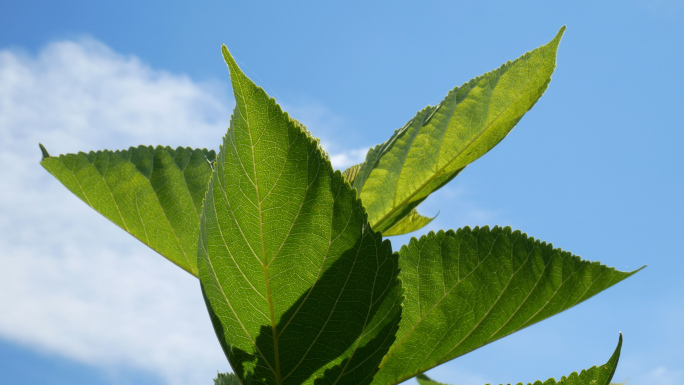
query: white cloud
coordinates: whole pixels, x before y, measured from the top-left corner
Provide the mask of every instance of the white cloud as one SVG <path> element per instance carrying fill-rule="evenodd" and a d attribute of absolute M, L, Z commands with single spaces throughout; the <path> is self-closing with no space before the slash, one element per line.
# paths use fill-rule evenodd
<path fill-rule="evenodd" d="M 36 55 L 10 50 L 0 50 L 0 192 L 0 329 L 0 337 L 86 363 L 113 369 L 126 366 L 157 373 L 170 384 L 210 383 L 217 370 L 228 371 L 228 366 L 210 324 L 196 279 L 174 266 L 83 204 L 40 166 L 39 141 L 53 154 L 106 149 L 121 149 L 142 144 L 217 148 L 229 124 L 231 102 L 227 85 L 198 83 L 186 77 L 150 68 L 135 57 L 115 53 L 103 44 L 91 39 L 51 43 Z M 285 109 L 320 134 L 339 129 L 342 120 L 319 103 L 309 102 Z M 336 167 L 343 168 L 363 160 L 366 149 L 348 151 L 333 145 L 331 159 Z"/>
<path fill-rule="evenodd" d="M 369 149 L 367 148 L 361 148 L 330 154 L 330 160 L 332 164 L 335 169 L 344 170 L 349 167 L 353 165 L 358 164 L 364 161 Z M 325 142 L 323 145 L 325 146 Z"/>
<path fill-rule="evenodd" d="M 156 373 L 173 385 L 208 383 L 218 370 L 228 371 L 228 365 L 215 337 L 195 278 L 180 270 L 87 207 L 40 167 L 39 141 L 54 154 L 104 149 L 120 149 L 143 144 L 216 148 L 229 123 L 231 101 L 227 97 L 229 90 L 223 84 L 200 84 L 188 78 L 150 68 L 135 57 L 121 56 L 93 39 L 52 43 L 35 55 L 0 49 L 0 232 L 0 337 L 104 368 L 132 367 Z M 421 212 L 431 216 L 441 209 L 442 213 L 429 229 L 441 227 L 441 216 L 449 220 L 451 229 L 455 217 L 459 225 L 488 223 L 500 214 L 476 207 L 462 187 L 445 187 L 421 206 Z M 343 134 L 345 122 L 326 107 L 311 101 L 284 108 L 323 138 Z M 346 150 L 339 142 L 322 141 L 336 168 L 343 169 L 364 160 L 368 147 Z M 472 373 L 448 374 L 441 377 L 467 379 L 474 384 L 482 381 Z M 444 201 L 450 202 L 448 207 L 439 207 Z"/>
<path fill-rule="evenodd" d="M 343 136 L 349 133 L 348 124 L 344 119 L 325 106 L 315 101 L 309 100 L 305 100 L 298 103 L 281 103 L 282 108 L 310 129 L 314 135 L 321 138 L 321 145 L 330 155 L 330 160 L 332 165 L 335 169 L 344 170 L 350 166 L 363 162 L 370 147 L 370 146 L 348 149 L 341 143 L 349 141 Z"/>
<path fill-rule="evenodd" d="M 198 84 L 188 78 L 151 69 L 134 57 L 124 57 L 113 52 L 102 44 L 92 40 L 82 40 L 77 42 L 62 42 L 50 44 L 35 59 L 23 54 L 4 50 L 0 54 L 1 80 L 3 85 L 0 97 L 2 112 L 0 117 L 3 145 L 9 145 L 8 140 L 26 139 L 37 134 L 46 146 L 62 152 L 73 152 L 94 146 L 101 149 L 107 146 L 125 147 L 145 143 L 162 143 L 174 146 L 207 146 L 219 142 L 227 126 L 230 113 L 227 104 L 211 86 Z"/>
<path fill-rule="evenodd" d="M 35 57 L 16 51 L 0 50 L 0 220 L 0 337 L 101 367 L 129 366 L 159 374 L 171 384 L 209 383 L 218 369 L 229 369 L 207 316 L 197 280 L 168 262 L 98 215 L 66 190 L 38 164 L 40 158 L 39 141 L 55 154 L 107 148 L 118 149 L 140 144 L 188 145 L 194 147 L 216 147 L 226 129 L 230 115 L 229 104 L 219 93 L 220 85 L 199 84 L 185 77 L 151 69 L 136 58 L 119 55 L 94 40 L 51 43 Z"/>

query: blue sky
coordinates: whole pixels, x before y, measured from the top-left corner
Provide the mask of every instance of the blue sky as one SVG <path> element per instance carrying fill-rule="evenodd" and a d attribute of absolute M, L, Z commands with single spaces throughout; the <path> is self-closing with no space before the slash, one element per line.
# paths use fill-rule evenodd
<path fill-rule="evenodd" d="M 233 103 L 227 70 L 219 52 L 225 43 L 248 75 L 322 140 L 339 168 L 360 160 L 367 148 L 381 142 L 426 105 L 438 103 L 449 90 L 550 40 L 563 24 L 568 28 L 560 45 L 557 68 L 547 92 L 504 141 L 420 206 L 421 213 L 440 216 L 424 231 L 479 225 L 508 225 L 588 259 L 629 271 L 648 264 L 645 270 L 579 306 L 430 371 L 435 379 L 461 385 L 528 382 L 564 375 L 607 361 L 621 330 L 625 338 L 622 357 L 615 379 L 635 385 L 672 384 L 684 382 L 684 305 L 683 256 L 684 136 L 681 115 L 684 51 L 684 0 L 629 0 L 618 3 L 529 1 L 523 2 L 496 1 L 348 2 L 200 1 L 189 3 L 154 1 L 5 1 L 0 2 L 0 163 L 0 348 L 0 384 L 210 384 L 215 371 L 228 369 L 210 325 L 196 280 L 167 262 L 81 203 L 39 166 L 39 140 L 54 154 L 149 144 L 216 148 L 228 125 Z M 396 247 L 407 242 L 408 236 L 391 239 Z"/>

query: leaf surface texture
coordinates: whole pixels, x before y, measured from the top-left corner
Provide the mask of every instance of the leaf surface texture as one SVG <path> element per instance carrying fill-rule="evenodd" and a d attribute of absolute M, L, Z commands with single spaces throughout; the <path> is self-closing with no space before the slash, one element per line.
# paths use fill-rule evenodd
<path fill-rule="evenodd" d="M 236 375 L 232 373 L 218 373 L 217 378 L 214 379 L 214 385 L 241 385 Z"/>
<path fill-rule="evenodd" d="M 197 276 L 196 254 L 202 204 L 212 170 L 211 164 L 215 157 L 214 151 L 200 149 L 141 146 L 119 151 L 103 151 L 62 155 L 51 158 L 42 146 L 44 157 L 40 164 L 83 201 L 111 221 L 183 269 Z"/>
<path fill-rule="evenodd" d="M 513 128 L 527 111 L 531 109 L 547 88 L 556 64 L 556 52 L 565 26 L 552 41 L 493 71 L 476 78 L 465 84 L 450 91 L 444 100 L 437 106 L 429 106 L 422 110 L 402 128 L 396 131 L 388 141 L 370 150 L 365 161 L 358 170 L 349 169 L 349 174 L 354 176 L 353 181 L 367 210 L 372 228 L 384 233 L 408 214 L 430 194 L 450 181 L 465 167 L 486 153 L 503 139 Z"/>
<path fill-rule="evenodd" d="M 383 232 L 383 236 L 388 236 L 399 235 L 409 233 L 417 230 L 424 227 L 431 222 L 436 216 L 431 218 L 422 215 L 414 208 L 409 214 L 401 218 L 398 222 L 388 229 Z"/>
<path fill-rule="evenodd" d="M 390 243 L 370 228 L 360 201 L 339 171 L 335 172 L 316 142 L 302 126 L 288 116 L 273 100 L 242 73 L 225 46 L 222 52 L 230 70 L 236 105 L 230 127 L 221 147 L 208 191 L 201 221 L 198 263 L 203 292 L 217 336 L 236 374 L 245 384 L 369 384 L 397 331 L 401 311 L 402 291 L 398 278 L 398 255 L 392 252 Z"/>
<path fill-rule="evenodd" d="M 558 313 L 579 303 L 633 274 L 621 272 L 595 262 L 583 261 L 578 257 L 508 228 L 466 228 L 455 231 L 431 233 L 418 239 L 414 238 L 399 251 L 402 283 L 406 291 L 401 322 L 395 342 L 384 359 L 373 384 L 395 384 Z"/>

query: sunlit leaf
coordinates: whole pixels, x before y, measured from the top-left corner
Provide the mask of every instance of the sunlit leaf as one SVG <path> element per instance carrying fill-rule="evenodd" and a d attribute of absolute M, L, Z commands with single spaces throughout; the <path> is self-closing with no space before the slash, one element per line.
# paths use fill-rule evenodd
<path fill-rule="evenodd" d="M 346 181 L 351 184 L 353 184 L 356 177 L 361 167 L 361 164 L 357 164 L 350 167 L 343 172 L 343 176 L 345 180 Z"/>
<path fill-rule="evenodd" d="M 196 258 L 200 216 L 204 197 L 212 170 L 211 164 L 215 157 L 214 151 L 199 149 L 142 146 L 120 151 L 103 151 L 52 156 L 41 146 L 44 157 L 40 164 L 72 192 L 90 206 L 111 221 L 183 269 L 197 276 Z"/>
<path fill-rule="evenodd" d="M 418 213 L 419 212 L 415 209 L 410 212 L 410 213 L 399 220 L 395 225 L 383 232 L 383 236 L 389 236 L 400 235 L 412 232 L 424 227 L 431 222 L 435 217 L 430 218 L 422 215 Z"/>
<path fill-rule="evenodd" d="M 217 378 L 214 379 L 214 385 L 241 385 L 238 378 L 235 374 L 231 373 L 218 373 Z"/>
<path fill-rule="evenodd" d="M 633 274 L 618 271 L 595 262 L 583 261 L 578 257 L 508 228 L 466 228 L 456 231 L 431 233 L 418 239 L 414 238 L 400 250 L 400 276 L 406 292 L 401 322 L 396 341 L 384 359 L 374 381 L 375 384 L 395 384 L 424 372 L 429 369 L 565 310 L 589 298 Z"/>
<path fill-rule="evenodd" d="M 242 73 L 225 46 L 222 52 L 230 70 L 236 105 L 230 127 L 220 150 L 207 194 L 200 226 L 200 243 L 198 262 L 203 292 L 216 333 L 235 372 L 243 384 L 310 384 L 317 379 L 320 384 L 369 384 L 379 363 L 393 341 L 401 313 L 402 290 L 398 278 L 398 255 L 392 252 L 390 243 L 370 228 L 360 201 L 339 171 L 335 172 L 316 142 L 300 125 L 295 123 L 273 100 Z"/>
<path fill-rule="evenodd" d="M 552 41 L 493 71 L 476 78 L 465 84 L 450 91 L 444 100 L 436 106 L 428 106 L 420 112 L 386 142 L 371 149 L 354 179 L 354 183 L 367 210 L 372 228 L 384 233 L 407 215 L 430 194 L 450 181 L 465 167 L 486 153 L 502 140 L 513 128 L 527 111 L 531 109 L 547 88 L 556 64 L 556 52 L 565 26 Z"/>
<path fill-rule="evenodd" d="M 420 385 L 449 385 L 443 383 L 437 382 L 431 379 L 426 375 L 422 374 L 421 374 L 417 376 L 416 375 L 416 379 L 419 384 Z"/>

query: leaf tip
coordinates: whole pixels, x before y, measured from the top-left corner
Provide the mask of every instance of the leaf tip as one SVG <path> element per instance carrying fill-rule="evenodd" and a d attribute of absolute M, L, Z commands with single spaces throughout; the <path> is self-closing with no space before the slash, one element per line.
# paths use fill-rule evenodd
<path fill-rule="evenodd" d="M 609 361 L 609 362 L 613 361 L 616 363 L 613 365 L 617 365 L 617 361 L 619 360 L 620 355 L 623 342 L 623 335 L 621 331 L 619 333 L 619 339 L 618 344 L 614 352 Z M 616 368 L 613 368 L 613 374 L 615 369 Z M 611 377 L 612 379 L 612 374 Z"/>
<path fill-rule="evenodd" d="M 634 275 L 647 267 L 649 265 L 645 265 L 637 269 L 630 272 L 627 272 L 627 277 L 632 277 L 630 276 Z"/>
<path fill-rule="evenodd" d="M 242 73 L 240 69 L 232 55 L 224 43 L 222 46 L 222 54 L 225 62 L 229 68 L 230 76 L 231 74 L 231 79 L 234 80 L 236 74 Z"/>
<path fill-rule="evenodd" d="M 553 44 L 553 46 L 557 47 L 559 44 L 566 30 L 566 25 L 562 26 L 556 35 L 551 41 L 550 44 Z"/>
<path fill-rule="evenodd" d="M 567 25 L 565 25 L 561 27 L 557 35 L 558 36 L 562 36 L 566 30 Z"/>
<path fill-rule="evenodd" d="M 234 61 L 234 60 L 227 47 L 225 44 L 222 44 L 221 50 L 225 61 L 226 61 L 227 64 L 230 61 Z"/>
<path fill-rule="evenodd" d="M 42 157 L 41 161 L 45 159 L 50 158 L 50 155 L 44 146 L 40 143 L 39 142 L 39 146 L 40 148 L 42 153 Z"/>

